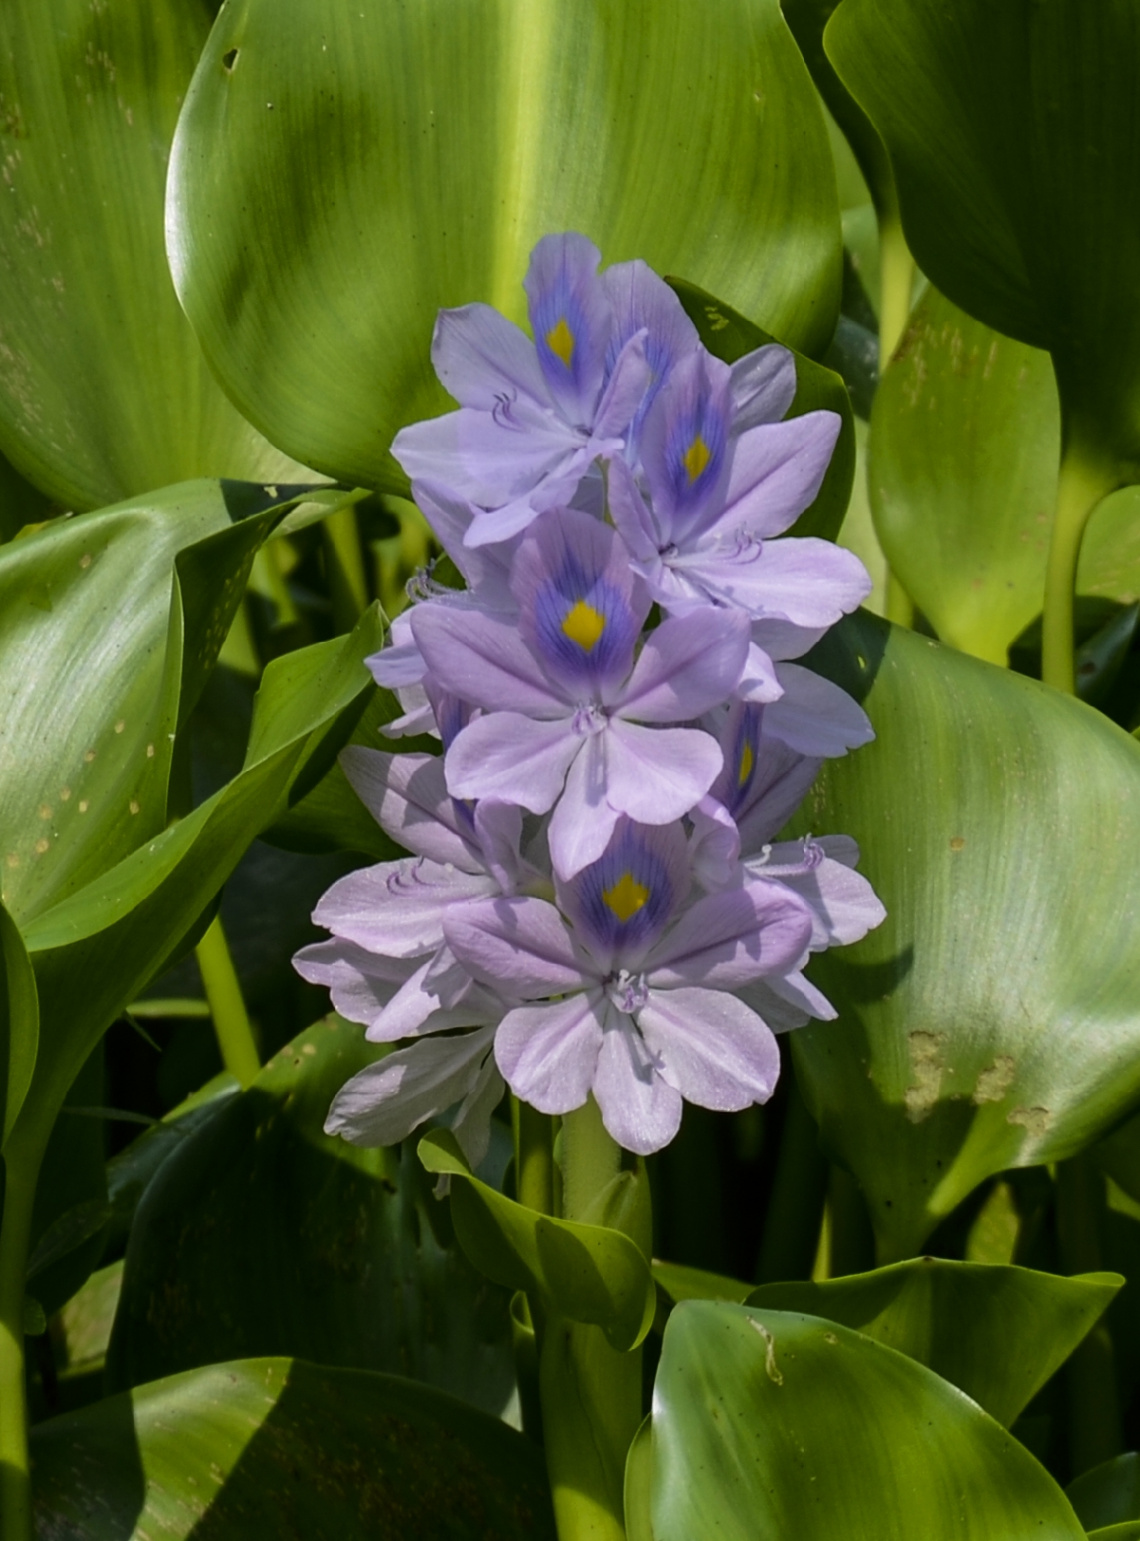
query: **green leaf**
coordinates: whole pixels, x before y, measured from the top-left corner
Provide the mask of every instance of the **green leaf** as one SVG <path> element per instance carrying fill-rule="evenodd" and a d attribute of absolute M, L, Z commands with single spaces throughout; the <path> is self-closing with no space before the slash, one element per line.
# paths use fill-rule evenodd
<path fill-rule="evenodd" d="M 651 1518 L 652 1472 L 652 1437 L 651 1418 L 646 1416 L 630 1446 L 626 1462 L 624 1493 L 625 1522 L 627 1541 L 654 1541 Z"/>
<path fill-rule="evenodd" d="M 209 29 L 212 9 L 201 0 L 158 0 L 143 7 L 93 4 L 88 0 L 8 0 L 0 18 L 0 128 L 4 129 L 0 223 L 0 305 L 4 367 L 0 379 L 0 448 L 28 478 L 66 508 L 88 509 L 201 475 L 294 479 L 298 467 L 264 440 L 239 414 L 214 381 L 173 291 L 163 247 L 163 202 L 169 150 L 178 112 Z"/>
<path fill-rule="evenodd" d="M 74 1295 L 101 1260 L 104 1248 L 104 1229 L 110 1212 L 105 1165 L 105 1134 L 103 1121 L 76 1115 L 71 1109 L 100 1103 L 105 1083 L 102 1045 L 98 1045 L 83 1063 L 68 1090 L 46 1144 L 36 1183 L 26 1283 L 49 1317 Z M 26 1150 L 22 1149 L 14 1157 L 27 1168 Z"/>
<path fill-rule="evenodd" d="M 437 1129 L 419 1141 L 419 1157 L 428 1171 L 450 1177 L 452 1216 L 461 1246 L 479 1271 L 511 1289 L 537 1294 L 557 1313 L 571 1322 L 600 1325 L 612 1346 L 620 1350 L 634 1349 L 644 1338 L 654 1318 L 655 1293 L 649 1267 L 639 1248 L 627 1235 L 604 1224 L 583 1224 L 542 1215 L 517 1203 L 475 1178 L 452 1134 Z M 646 1179 L 625 1173 L 615 1180 L 614 1206 L 624 1205 L 629 1187 Z"/>
<path fill-rule="evenodd" d="M 36 972 L 41 1002 L 41 1030 L 45 1043 L 50 1022 L 52 1055 L 41 1054 L 29 1099 L 48 1107 L 61 1096 L 68 1064 L 87 1053 L 112 1020 L 170 960 L 188 948 L 210 919 L 209 907 L 254 837 L 307 790 L 307 777 L 323 775 L 361 712 L 372 685 L 362 660 L 380 647 L 384 623 L 374 606 L 363 615 L 352 635 L 293 653 L 268 665 L 256 702 L 250 744 L 242 771 L 210 799 L 78 891 L 34 918 L 26 938 Z"/>
<path fill-rule="evenodd" d="M 1031 1534 L 1045 1541 L 1083 1541 L 1083 1533 L 1064 1495 L 1044 1469 L 994 1420 L 925 1367 L 847 1328 L 815 1318 L 712 1302 L 687 1302 L 669 1317 L 655 1389 L 652 1431 L 652 1520 L 654 1541 L 686 1541 L 713 1534 L 724 1541 L 882 1541 L 883 1536 L 918 1537 L 931 1541 L 977 1535 L 991 1541 L 1019 1541 Z"/>
<path fill-rule="evenodd" d="M 39 1010 L 35 976 L 20 931 L 6 909 L 0 903 L 0 1151 L 16 1120 L 33 1077 L 39 1037 Z"/>
<path fill-rule="evenodd" d="M 827 763 L 798 817 L 799 828 L 853 834 L 864 852 L 861 867 L 883 901 L 889 918 L 862 942 L 813 960 L 813 977 L 839 1010 L 839 1022 L 811 1024 L 792 1035 L 798 1080 L 827 1147 L 858 1177 L 887 1262 L 914 1253 L 939 1220 L 982 1180 L 1007 1168 L 1057 1160 L 1086 1146 L 1121 1117 L 1140 1095 L 1140 1026 L 1133 961 L 1140 946 L 1140 878 L 1132 854 L 1140 843 L 1140 744 L 1082 703 L 861 613 L 842 622 L 812 654 L 812 663 L 863 701 L 878 738 L 859 753 Z"/>
<path fill-rule="evenodd" d="M 1140 14 L 1130 0 L 1105 0 L 1092 8 L 1081 0 L 1011 0 L 997 8 L 986 0 L 845 0 L 825 30 L 826 49 L 844 83 L 884 137 L 896 177 L 905 232 L 918 264 L 944 294 L 989 326 L 1052 353 L 1069 433 L 1082 448 L 1125 480 L 1140 479 L 1140 306 L 1136 302 L 1135 276 L 1140 255 L 1140 103 L 1134 86 L 1140 59 Z"/>
<path fill-rule="evenodd" d="M 927 1257 L 821 1283 L 795 1282 L 764 1285 L 746 1298 L 751 1307 L 804 1313 L 840 1322 L 918 1361 L 964 1391 L 1002 1425 L 1010 1426 L 1029 1401 L 1084 1338 L 1124 1283 L 1118 1274 L 1087 1274 L 1072 1279 L 1011 1266 L 986 1266 Z"/>
<path fill-rule="evenodd" d="M 362 1149 L 322 1132 L 333 1096 L 350 1077 L 387 1051 L 366 1043 L 362 1029 L 330 1015 L 277 1053 L 246 1092 L 226 1099 L 216 1113 L 169 1156 L 148 1186 L 136 1213 L 108 1368 L 108 1383 L 114 1390 L 215 1361 L 285 1353 L 331 1365 L 390 1371 L 430 1382 L 500 1415 L 514 1394 L 507 1297 L 475 1273 L 455 1244 L 445 1206 L 432 1198 L 429 1184 L 410 1151 Z"/>
<path fill-rule="evenodd" d="M 119 1259 L 92 1274 L 81 1288 L 58 1312 L 55 1345 L 64 1371 L 72 1375 L 87 1374 L 102 1369 L 122 1286 L 123 1260 Z"/>
<path fill-rule="evenodd" d="M 131 1535 L 246 1541 L 267 1523 L 273 1533 L 321 1541 L 368 1541 L 397 1534 L 404 1541 L 554 1541 L 555 1534 L 541 1452 L 502 1423 L 439 1393 L 399 1378 L 278 1359 L 254 1359 L 187 1372 L 38 1425 L 32 1432 L 35 1521 L 38 1535 L 83 1536 L 90 1541 L 120 1541 Z"/>
<path fill-rule="evenodd" d="M 1140 1541 L 1140 1520 L 1127 1522 L 1094 1530 L 1089 1532 L 1089 1541 Z"/>
<path fill-rule="evenodd" d="M 743 1303 L 753 1290 L 752 1285 L 698 1268 L 653 1260 L 652 1266 L 653 1277 L 660 1290 L 675 1304 L 688 1299 L 721 1300 Z"/>
<path fill-rule="evenodd" d="M 818 90 L 855 156 L 859 169 L 878 208 L 886 215 L 897 215 L 897 200 L 887 151 L 875 127 L 841 81 L 824 49 L 824 30 L 840 0 L 783 0 L 782 9 Z"/>
<path fill-rule="evenodd" d="M 1003 665 L 1010 644 L 1042 609 L 1047 552 L 1056 501 L 1061 439 L 1056 384 L 1047 354 L 991 330 L 930 288 L 914 311 L 908 330 L 877 392 L 872 415 L 871 497 L 876 530 L 893 570 L 943 641 Z M 1094 513 L 1083 544 L 1077 590 L 1132 601 L 1140 591 L 1140 493 L 1130 490 L 1118 494 Z"/>
<path fill-rule="evenodd" d="M 793 418 L 815 410 L 830 410 L 840 415 L 843 424 L 822 485 L 814 502 L 797 520 L 789 533 L 799 536 L 818 536 L 835 539 L 850 499 L 855 468 L 856 451 L 854 423 L 850 397 L 842 379 L 831 370 L 794 350 L 798 389 L 786 417 Z M 669 282 L 699 332 L 703 345 L 715 356 L 730 364 L 760 346 L 781 341 L 714 297 L 690 283 L 670 277 Z"/>
<path fill-rule="evenodd" d="M 624 0 L 568 0 L 562 4 L 480 0 L 458 9 L 420 0 L 405 5 L 342 8 L 317 0 L 282 7 L 273 0 L 243 0 L 222 9 L 190 87 L 172 152 L 167 214 L 168 244 L 175 284 L 208 358 L 241 410 L 288 451 L 350 483 L 402 491 L 407 485 L 386 450 L 400 425 L 438 414 L 449 405 L 430 368 L 429 346 L 437 309 L 481 300 L 524 320 L 523 278 L 531 248 L 544 233 L 579 229 L 599 245 L 606 263 L 642 257 L 658 272 L 685 273 L 808 353 L 825 347 L 835 326 L 840 283 L 840 239 L 833 166 L 814 90 L 775 0 L 716 0 L 698 9 L 677 0 L 631 10 Z"/>
<path fill-rule="evenodd" d="M 0 548 L 0 689 L 6 704 L 0 723 L 0 826 L 5 831 L 0 859 L 4 902 L 20 925 L 84 885 L 164 828 L 172 741 L 185 705 L 192 704 L 239 602 L 250 560 L 284 503 L 263 488 L 231 483 L 197 482 L 164 489 L 111 508 L 50 524 L 35 534 Z"/>
<path fill-rule="evenodd" d="M 1131 1521 L 1140 1521 L 1140 1456 L 1134 1451 L 1116 1457 L 1082 1474 L 1069 1484 L 1066 1492 L 1082 1524 L 1090 1531 Z"/>
<path fill-rule="evenodd" d="M 107 1163 L 107 1187 L 111 1213 L 108 1229 L 108 1245 L 127 1240 L 139 1202 L 165 1163 L 196 1131 L 215 1117 L 226 1101 L 239 1091 L 239 1083 L 233 1075 L 223 1072 L 210 1080 L 205 1086 L 171 1110 L 159 1121 Z"/>

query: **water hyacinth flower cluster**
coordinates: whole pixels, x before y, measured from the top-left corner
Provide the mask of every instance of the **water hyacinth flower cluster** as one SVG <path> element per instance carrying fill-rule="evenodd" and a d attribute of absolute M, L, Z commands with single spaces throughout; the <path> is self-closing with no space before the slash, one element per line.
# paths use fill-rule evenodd
<path fill-rule="evenodd" d="M 393 447 L 420 507 L 467 586 L 448 590 L 426 579 L 370 667 L 406 708 L 389 734 L 433 732 L 442 755 L 350 748 L 341 759 L 351 783 L 382 826 L 410 855 L 347 875 L 325 894 L 313 917 L 332 937 L 299 953 L 295 965 L 374 1041 L 405 1044 L 352 1079 L 335 1098 L 326 1129 L 363 1145 L 390 1145 L 451 1108 L 453 1130 L 473 1164 L 486 1152 L 490 1117 L 505 1088 L 546 1114 L 568 1114 L 594 1095 L 609 1134 L 626 1150 L 646 1155 L 670 1142 L 686 1101 L 729 1112 L 769 1098 L 780 1070 L 775 1034 L 835 1012 L 802 971 L 812 951 L 858 940 L 885 915 L 846 836 L 773 843 L 827 757 L 858 747 L 873 736 L 859 705 L 796 661 L 870 591 L 857 558 L 827 541 L 785 534 L 818 493 L 841 425 L 829 411 L 786 418 L 797 385 L 793 355 L 771 344 L 728 366 L 707 353 L 672 290 L 641 261 L 599 269 L 600 253 L 582 235 L 546 236 L 534 250 L 525 282 L 533 340 L 489 306 L 474 304 L 439 314 L 432 361 L 459 410 L 401 431 Z"/>

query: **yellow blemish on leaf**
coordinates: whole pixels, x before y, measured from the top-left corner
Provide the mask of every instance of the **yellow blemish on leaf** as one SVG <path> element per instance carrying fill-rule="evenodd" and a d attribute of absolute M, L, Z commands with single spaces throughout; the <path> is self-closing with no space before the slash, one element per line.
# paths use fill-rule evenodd
<path fill-rule="evenodd" d="M 40 838 L 35 844 L 35 850 L 38 855 L 46 853 L 50 846 L 50 842 L 45 838 Z"/>
<path fill-rule="evenodd" d="M 695 482 L 707 466 L 711 458 L 711 451 L 699 433 L 693 440 L 685 454 L 682 461 L 688 476 L 690 483 Z"/>
<path fill-rule="evenodd" d="M 587 653 L 591 652 L 605 629 L 605 617 L 584 600 L 578 600 L 566 615 L 561 625 L 562 632 Z"/>
<path fill-rule="evenodd" d="M 649 889 L 635 880 L 628 870 L 612 887 L 602 892 L 603 901 L 621 922 L 625 923 L 645 905 L 649 896 Z"/>
<path fill-rule="evenodd" d="M 90 763 L 94 761 L 96 757 L 96 750 L 90 749 L 84 753 L 83 758 L 85 763 Z"/>
<path fill-rule="evenodd" d="M 40 805 L 37 811 L 40 819 L 46 821 L 52 817 L 52 810 L 51 806 L 45 803 Z"/>
<path fill-rule="evenodd" d="M 65 802 L 71 799 L 72 791 L 70 786 L 64 786 L 60 791 L 60 799 Z"/>
<path fill-rule="evenodd" d="M 132 799 L 129 804 L 129 811 L 131 815 L 137 815 L 140 810 L 140 803 L 136 800 Z"/>
<path fill-rule="evenodd" d="M 750 777 L 754 764 L 754 753 L 750 742 L 745 741 L 742 748 L 738 772 L 738 785 L 744 788 Z"/>
<path fill-rule="evenodd" d="M 78 809 L 80 814 L 84 814 L 88 809 L 90 803 L 86 800 L 79 800 Z"/>
<path fill-rule="evenodd" d="M 20 858 L 17 853 L 13 852 L 6 855 L 6 864 L 9 869 L 16 869 L 20 864 Z"/>
<path fill-rule="evenodd" d="M 125 720 L 121 719 L 114 724 L 114 732 L 117 734 L 121 734 L 125 728 Z"/>
<path fill-rule="evenodd" d="M 575 337 L 563 316 L 545 335 L 546 342 L 551 351 L 558 357 L 565 367 L 570 368 L 575 346 Z"/>

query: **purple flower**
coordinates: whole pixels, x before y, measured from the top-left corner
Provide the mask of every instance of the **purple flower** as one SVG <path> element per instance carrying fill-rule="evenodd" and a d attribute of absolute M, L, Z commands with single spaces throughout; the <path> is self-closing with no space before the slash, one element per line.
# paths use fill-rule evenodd
<path fill-rule="evenodd" d="M 714 740 L 700 730 L 643 725 L 691 721 L 732 694 L 749 648 L 746 618 L 726 611 L 671 618 L 655 629 L 634 659 L 649 602 L 635 590 L 627 553 L 615 533 L 586 514 L 564 510 L 546 515 L 522 541 L 512 569 L 511 586 L 520 607 L 517 629 L 494 617 L 423 607 L 412 616 L 412 630 L 435 682 L 484 711 L 457 735 L 446 757 L 447 786 L 458 798 L 499 798 L 540 814 L 554 809 L 548 833 L 555 873 L 566 879 L 602 854 L 620 814 L 650 824 L 673 822 L 697 804 L 721 768 L 721 754 Z"/>
<path fill-rule="evenodd" d="M 686 840 L 681 826 L 647 827 L 622 819 L 602 856 L 557 889 L 560 910 L 542 900 L 519 897 L 466 905 L 448 914 L 444 925 L 452 951 L 472 975 L 489 989 L 503 988 L 526 1003 L 507 1011 L 495 1036 L 495 1057 L 514 1094 L 546 1113 L 566 1113 L 594 1094 L 609 1133 L 625 1148 L 644 1155 L 661 1148 L 677 1133 L 683 1098 L 713 1109 L 734 1110 L 768 1099 L 778 1076 L 779 1054 L 771 1032 L 760 1016 L 738 997 L 742 984 L 797 968 L 806 957 L 814 923 L 808 907 L 797 895 L 772 883 L 749 884 L 692 900 Z"/>
<path fill-rule="evenodd" d="M 608 356 L 615 325 L 612 306 L 597 271 L 601 254 L 583 235 L 546 236 L 534 249 L 525 283 L 534 342 L 488 305 L 475 304 L 439 313 L 431 354 L 440 380 L 461 405 L 459 411 L 401 430 L 392 451 L 410 477 L 441 483 L 480 509 L 463 539 L 468 547 L 508 538 L 526 527 L 541 510 L 568 503 L 591 464 L 624 451 L 627 432 L 652 379 L 642 329 L 629 336 L 613 358 Z"/>

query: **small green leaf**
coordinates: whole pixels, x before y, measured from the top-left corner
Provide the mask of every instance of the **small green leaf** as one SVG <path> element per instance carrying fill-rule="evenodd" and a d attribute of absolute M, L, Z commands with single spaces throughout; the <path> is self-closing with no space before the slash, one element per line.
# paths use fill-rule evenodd
<path fill-rule="evenodd" d="M 1140 1454 L 1128 1452 L 1083 1473 L 1067 1486 L 1066 1493 L 1082 1523 L 1090 1532 L 1131 1521 L 1140 1521 Z"/>
<path fill-rule="evenodd" d="M 37 1337 L 47 1332 L 47 1318 L 43 1308 L 38 1300 L 29 1294 L 25 1294 L 23 1302 L 23 1327 L 24 1335 L 28 1337 Z"/>
<path fill-rule="evenodd" d="M 643 1422 L 630 1446 L 626 1463 L 624 1498 L 625 1521 L 627 1541 L 654 1541 L 651 1517 L 652 1471 L 652 1443 L 651 1420 L 648 1416 Z"/>
<path fill-rule="evenodd" d="M 486 301 L 517 321 L 526 319 L 522 283 L 530 250 L 545 233 L 579 229 L 597 243 L 607 263 L 642 257 L 657 271 L 685 273 L 808 353 L 828 345 L 838 309 L 841 252 L 834 174 L 824 125 L 808 75 L 775 0 L 665 0 L 633 10 L 622 0 L 568 0 L 558 5 L 478 0 L 458 9 L 420 0 L 395 8 L 245 0 L 221 10 L 188 92 L 172 151 L 167 210 L 168 246 L 176 288 L 213 367 L 242 412 L 291 453 L 351 484 L 407 491 L 387 448 L 400 425 L 444 412 L 449 403 L 430 370 L 430 340 L 438 308 Z"/>
<path fill-rule="evenodd" d="M 1140 1520 L 1135 1520 L 1093 1530 L 1088 1533 L 1089 1541 L 1140 1541 Z"/>
<path fill-rule="evenodd" d="M 818 536 L 835 539 L 851 497 L 856 455 L 854 423 L 850 397 L 842 379 L 834 371 L 793 350 L 797 377 L 797 391 L 786 417 L 794 418 L 816 410 L 829 410 L 840 415 L 843 424 L 822 485 L 813 504 L 801 514 L 789 533 L 799 536 Z M 683 279 L 670 278 L 669 282 L 696 327 L 706 349 L 730 364 L 759 347 L 781 341 L 708 293 Z"/>
<path fill-rule="evenodd" d="M 34 1516 L 37 1535 L 82 1535 L 90 1541 L 161 1535 L 171 1541 L 248 1541 L 268 1524 L 273 1534 L 323 1541 L 371 1541 L 387 1535 L 405 1541 L 438 1541 L 443 1536 L 472 1541 L 556 1541 L 541 1451 L 502 1423 L 454 1399 L 398 1377 L 314 1365 L 279 1358 L 247 1360 L 190 1371 L 40 1424 L 32 1430 Z"/>
<path fill-rule="evenodd" d="M 1067 1278 L 1016 1267 L 978 1265 L 925 1257 L 873 1271 L 819 1283 L 795 1282 L 764 1285 L 748 1296 L 746 1305 L 765 1309 L 799 1312 L 838 1321 L 922 1363 L 968 1395 L 1007 1428 L 1091 1329 L 1125 1281 L 1117 1274 L 1091 1274 Z"/>
<path fill-rule="evenodd" d="M 1091 708 L 1033 682 L 862 614 L 843 621 L 811 655 L 812 663 L 863 701 L 878 738 L 859 753 L 827 763 L 797 818 L 801 829 L 853 834 L 864 854 L 860 865 L 887 908 L 887 921 L 854 947 L 833 950 L 812 961 L 813 978 L 841 1013 L 839 1022 L 811 1024 L 791 1035 L 799 1083 L 828 1146 L 856 1176 L 867 1198 L 886 1262 L 914 1254 L 937 1221 L 984 1179 L 1010 1167 L 1057 1160 L 1088 1145 L 1126 1113 L 1140 1094 L 1140 1019 L 1133 962 L 1140 947 L 1140 745 Z M 1058 904 L 1057 894 L 1080 895 L 1079 904 Z"/>
<path fill-rule="evenodd" d="M 555 1219 L 525 1208 L 475 1178 L 452 1134 L 438 1129 L 421 1138 L 418 1149 L 421 1162 L 431 1172 L 450 1177 L 452 1184 L 452 1213 L 457 1235 L 468 1257 L 484 1275 L 510 1288 L 536 1294 L 568 1321 L 600 1326 L 615 1349 L 629 1350 L 644 1340 L 654 1317 L 655 1293 L 648 1264 L 635 1243 L 620 1231 L 604 1226 Z"/>
<path fill-rule="evenodd" d="M 177 115 L 210 25 L 211 7 L 203 0 L 155 0 L 144 7 L 94 4 L 89 0 L 8 0 L 0 16 L 0 129 L 3 133 L 3 199 L 0 205 L 0 312 L 4 314 L 0 412 L 0 446 L 22 472 L 66 508 L 88 509 L 201 475 L 293 479 L 300 468 L 261 437 L 240 415 L 213 379 L 171 286 L 163 244 L 163 202 L 169 150 Z"/>
<path fill-rule="evenodd" d="M 108 1369 L 108 1385 L 116 1390 L 196 1366 L 267 1353 L 287 1353 L 326 1364 L 387 1371 L 430 1382 L 499 1415 L 508 1410 L 514 1390 L 507 1297 L 476 1274 L 457 1247 L 447 1216 L 410 1152 L 359 1148 L 322 1132 L 333 1096 L 350 1077 L 387 1051 L 366 1043 L 362 1029 L 330 1015 L 280 1050 L 246 1091 L 211 1105 L 214 1112 L 167 1156 L 147 1187 L 136 1212 Z"/>
<path fill-rule="evenodd" d="M 655 1387 L 652 1429 L 652 1521 L 654 1541 L 686 1541 L 712 1535 L 727 1541 L 881 1541 L 885 1536 L 957 1541 L 968 1534 L 992 1541 L 1083 1541 L 1083 1532 L 1064 1495 L 1044 1469 L 989 1416 L 925 1367 L 843 1326 L 812 1317 L 692 1300 L 679 1306 L 669 1318 Z"/>

